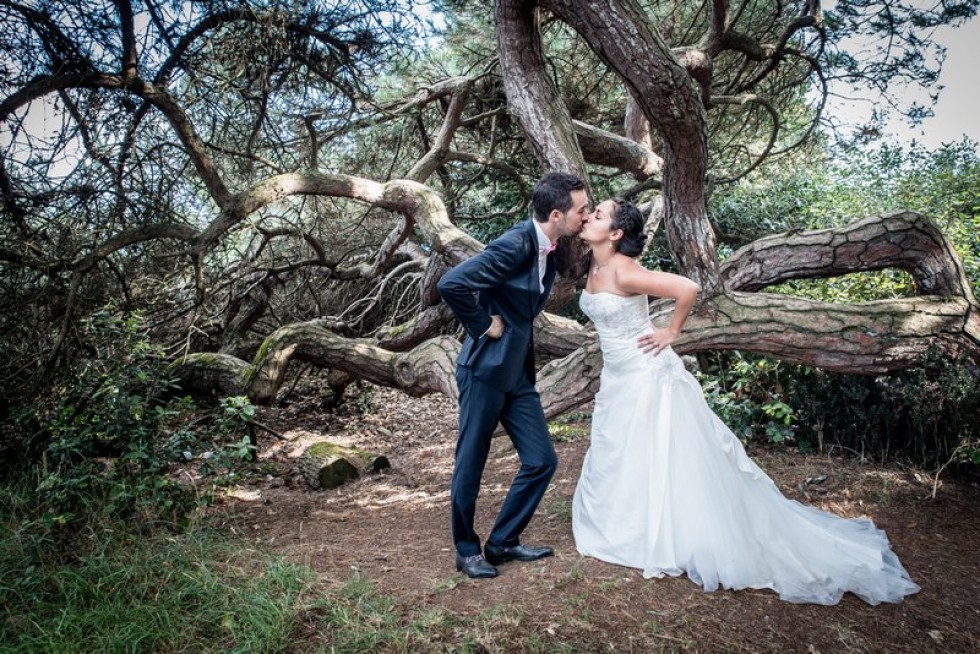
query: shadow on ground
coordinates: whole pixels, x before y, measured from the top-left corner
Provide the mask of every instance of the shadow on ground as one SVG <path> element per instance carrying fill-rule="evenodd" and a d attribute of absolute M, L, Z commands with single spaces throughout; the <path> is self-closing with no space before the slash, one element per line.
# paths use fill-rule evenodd
<path fill-rule="evenodd" d="M 897 554 L 922 591 L 898 605 L 870 606 L 849 594 L 835 607 L 787 604 L 768 591 L 703 592 L 686 577 L 644 581 L 639 572 L 579 556 L 571 535 L 571 499 L 587 443 L 588 414 L 556 444 L 561 466 L 523 541 L 555 546 L 556 557 L 529 564 L 505 563 L 497 580 L 469 580 L 454 571 L 448 524 L 448 492 L 455 438 L 455 406 L 443 397 L 412 398 L 380 387 L 371 391 L 372 412 L 331 414 L 310 409 L 311 403 L 261 411 L 260 420 L 284 434 L 322 435 L 389 455 L 393 468 L 330 491 L 308 490 L 295 466 L 291 444 L 269 439 L 249 478 L 212 511 L 212 520 L 316 571 L 325 593 L 361 585 L 386 601 L 378 624 L 410 624 L 421 633 L 397 645 L 379 638 L 378 650 L 426 648 L 495 652 L 525 651 L 884 652 L 980 652 L 980 490 L 974 480 L 946 480 L 931 500 L 933 479 L 926 473 L 899 466 L 882 467 L 835 455 L 801 454 L 785 448 L 750 446 L 748 451 L 789 497 L 847 517 L 867 516 L 886 531 Z M 518 464 L 507 437 L 496 439 L 487 468 L 477 516 L 478 529 L 486 534 Z M 306 642 L 297 644 L 295 651 L 315 650 L 326 642 L 322 629 L 311 629 Z"/>

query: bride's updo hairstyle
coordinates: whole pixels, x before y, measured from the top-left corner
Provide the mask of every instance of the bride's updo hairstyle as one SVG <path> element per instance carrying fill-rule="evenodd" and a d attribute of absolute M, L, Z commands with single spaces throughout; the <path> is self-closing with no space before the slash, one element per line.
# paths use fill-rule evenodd
<path fill-rule="evenodd" d="M 642 215 L 635 205 L 628 201 L 615 196 L 611 201 L 616 205 L 611 222 L 611 230 L 623 230 L 623 237 L 616 244 L 616 251 L 629 257 L 638 257 L 642 252 L 647 236 L 643 231 L 644 223 Z"/>

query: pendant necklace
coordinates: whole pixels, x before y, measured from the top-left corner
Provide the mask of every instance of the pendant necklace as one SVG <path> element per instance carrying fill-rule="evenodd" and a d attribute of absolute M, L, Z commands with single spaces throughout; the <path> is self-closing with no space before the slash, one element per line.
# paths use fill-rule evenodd
<path fill-rule="evenodd" d="M 611 258 L 605 262 L 600 265 L 597 260 L 593 259 L 592 268 L 592 274 L 595 275 L 603 268 L 609 265 Z"/>

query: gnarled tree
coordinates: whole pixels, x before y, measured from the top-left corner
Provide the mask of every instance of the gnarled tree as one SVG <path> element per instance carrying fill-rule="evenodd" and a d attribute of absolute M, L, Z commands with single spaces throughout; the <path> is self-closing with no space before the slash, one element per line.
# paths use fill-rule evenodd
<path fill-rule="evenodd" d="M 817 2 L 674 3 L 631 0 L 498 0 L 493 9 L 456 1 L 452 11 L 477 13 L 489 29 L 465 34 L 467 49 L 454 50 L 454 26 L 442 47 L 446 57 L 412 58 L 426 31 L 411 3 L 352 1 L 321 10 L 291 3 L 53 2 L 38 5 L 0 0 L 0 43 L 8 73 L 0 82 L 2 231 L 0 271 L 6 293 L 4 379 L 52 367 L 73 353 L 74 321 L 107 302 L 144 311 L 157 337 L 169 343 L 187 385 L 274 399 L 290 360 L 332 369 L 338 385 L 357 377 L 422 393 L 455 393 L 451 376 L 455 324 L 433 289 L 443 271 L 479 250 L 481 237 L 524 214 L 530 181 L 544 169 L 573 170 L 588 178 L 595 195 L 614 189 L 649 203 L 652 231 L 662 225 L 677 266 L 701 285 L 702 297 L 677 350 L 740 349 L 841 371 L 879 373 L 913 365 L 929 345 L 980 358 L 980 316 L 962 267 L 945 238 L 926 218 L 908 212 L 863 220 L 848 227 L 765 237 L 721 263 L 707 209 L 708 192 L 806 144 L 823 119 L 821 101 L 807 102 L 807 90 L 825 94 L 832 76 L 872 74 L 878 84 L 907 73 L 927 80 L 932 73 L 886 59 L 869 72 L 832 49 L 840 33 L 856 31 L 874 3 L 839 2 L 834 14 L 823 15 Z M 536 342 L 552 358 L 539 382 L 549 416 L 586 401 L 595 390 L 599 364 L 595 341 L 581 324 L 544 313 Z M 919 297 L 851 306 L 826 304 L 760 291 L 787 280 L 886 268 L 906 269 L 917 282 Z M 927 12 L 891 6 L 883 29 L 900 38 L 913 26 L 951 23 L 973 15 L 976 1 Z M 578 280 L 568 279 L 550 306 L 561 306 Z"/>

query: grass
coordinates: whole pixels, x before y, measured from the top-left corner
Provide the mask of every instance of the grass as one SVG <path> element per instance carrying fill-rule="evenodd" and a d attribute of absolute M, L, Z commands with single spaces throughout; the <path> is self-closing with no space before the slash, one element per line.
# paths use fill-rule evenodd
<path fill-rule="evenodd" d="M 128 524 L 93 515 L 80 530 L 65 538 L 31 518 L 32 502 L 26 490 L 0 485 L 0 649 L 4 654 L 102 652 L 512 652 L 566 652 L 570 648 L 550 635 L 529 632 L 523 612 L 508 603 L 495 604 L 475 614 L 460 616 L 442 605 L 437 598 L 453 591 L 461 581 L 454 576 L 434 589 L 431 602 L 405 606 L 382 594 L 356 571 L 345 581 L 318 580 L 311 569 L 289 563 L 247 542 L 195 523 L 179 534 L 162 526 Z"/>
<path fill-rule="evenodd" d="M 559 521 L 564 524 L 571 525 L 572 521 L 573 503 L 571 499 L 560 497 L 556 497 L 553 495 L 547 499 L 547 506 L 548 514 L 554 516 Z"/>
<path fill-rule="evenodd" d="M 8 541 L 23 539 L 26 534 L 14 533 L 0 541 L 4 552 L 0 569 L 0 649 L 6 652 L 49 652 L 234 651 L 267 652 L 281 650 L 296 627 L 295 605 L 310 579 L 309 572 L 201 529 L 183 535 L 138 537 L 117 532 L 99 534 L 96 548 L 80 557 L 32 563 L 17 558 L 31 549 Z"/>
<path fill-rule="evenodd" d="M 6 653 L 149 652 L 263 652 L 282 651 L 299 626 L 296 608 L 312 584 L 312 572 L 197 524 L 178 533 L 169 525 L 111 518 L 107 504 L 93 500 L 69 530 L 46 523 L 29 475 L 0 484 L 0 650 Z"/>
<path fill-rule="evenodd" d="M 440 605 L 399 606 L 393 599 L 380 595 L 374 585 L 356 573 L 341 588 L 330 593 L 306 609 L 304 619 L 311 632 L 301 651 L 320 652 L 432 652 L 477 653 L 524 651 L 564 651 L 544 648 L 538 637 L 525 632 L 524 616 L 521 610 L 506 603 L 493 605 L 474 615 L 461 616 Z"/>

